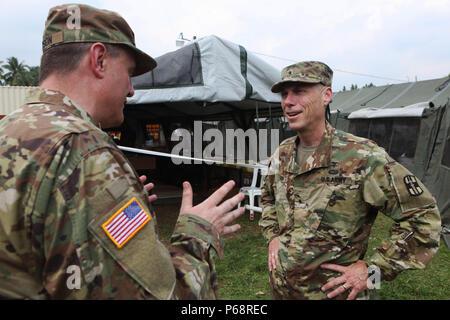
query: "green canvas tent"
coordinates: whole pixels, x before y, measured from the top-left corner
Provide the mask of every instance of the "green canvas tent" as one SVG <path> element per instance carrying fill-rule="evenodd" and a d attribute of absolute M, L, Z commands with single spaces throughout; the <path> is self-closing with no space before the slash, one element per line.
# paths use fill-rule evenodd
<path fill-rule="evenodd" d="M 210 35 L 191 42 L 178 49 L 155 58 L 158 67 L 147 73 L 131 79 L 136 93 L 128 99 L 124 111 L 125 121 L 121 128 L 115 128 L 119 138 L 118 144 L 125 146 L 169 153 L 173 151 L 175 146 L 185 139 L 175 140 L 171 138 L 187 130 L 191 135 L 190 149 L 182 150 L 183 154 L 198 158 L 202 158 L 202 153 L 215 138 L 203 139 L 207 129 L 218 129 L 211 131 L 223 133 L 223 150 L 214 148 L 214 157 L 238 160 L 238 146 L 244 145 L 244 160 L 263 160 L 269 157 L 278 145 L 272 142 L 279 139 L 276 129 L 285 124 L 274 118 L 282 116 L 281 101 L 280 95 L 270 91 L 271 85 L 281 79 L 281 71 L 274 67 L 240 45 L 216 36 Z M 165 172 L 161 178 L 165 183 L 176 184 L 183 175 L 191 175 L 187 180 L 197 179 L 199 184 L 205 182 L 201 174 L 192 175 L 202 166 L 192 166 L 183 171 L 184 165 L 175 165 L 169 160 L 160 157 L 155 160 L 156 173 Z M 228 140 L 226 132 L 229 129 L 241 129 L 232 132 L 250 131 L 248 137 L 240 140 L 232 135 Z M 250 142 L 250 135 L 256 131 L 257 143 Z M 267 138 L 267 148 L 261 148 L 260 144 Z M 215 168 L 214 175 L 218 175 L 219 170 Z M 151 169 L 145 164 L 142 169 Z M 267 151 L 262 155 L 260 150 Z M 219 171 L 224 173 L 224 167 Z"/>
<path fill-rule="evenodd" d="M 257 111 L 259 116 L 268 115 L 272 111 L 282 115 L 280 95 L 270 92 L 271 85 L 280 80 L 280 71 L 247 50 L 242 46 L 216 36 L 211 35 L 196 40 L 185 46 L 156 58 L 158 66 L 152 71 L 132 79 L 135 95 L 127 100 L 127 109 L 131 112 L 145 111 L 146 115 L 160 118 L 177 116 L 190 117 L 197 119 L 231 119 L 238 115 L 247 115 L 247 119 L 254 118 Z"/>
<path fill-rule="evenodd" d="M 406 167 L 424 182 L 437 200 L 443 225 L 443 235 L 448 247 L 450 248 L 450 175 L 450 77 L 376 87 L 369 87 L 356 90 L 338 92 L 334 95 L 330 105 L 331 113 L 330 122 L 337 128 L 354 134 L 358 136 L 367 137 L 375 141 L 381 146 L 394 158 Z"/>
<path fill-rule="evenodd" d="M 193 129 L 192 122 L 203 121 L 203 130 L 208 129 L 211 123 L 225 135 L 225 129 L 240 129 L 247 130 L 254 127 L 259 133 L 259 129 L 268 129 L 268 142 L 270 148 L 272 139 L 269 129 L 278 129 L 281 125 L 278 117 L 282 116 L 281 96 L 270 91 L 271 85 L 281 79 L 280 71 L 240 45 L 214 35 L 210 35 L 191 42 L 176 50 L 155 58 L 158 65 L 154 70 L 131 79 L 136 93 L 128 100 L 124 110 L 125 122 L 129 123 L 128 128 L 139 128 L 141 123 L 160 123 L 164 129 L 164 135 L 168 139 L 179 124 L 183 128 Z M 142 146 L 142 140 L 138 137 L 127 146 Z M 255 145 L 248 145 L 249 152 L 255 152 Z"/>

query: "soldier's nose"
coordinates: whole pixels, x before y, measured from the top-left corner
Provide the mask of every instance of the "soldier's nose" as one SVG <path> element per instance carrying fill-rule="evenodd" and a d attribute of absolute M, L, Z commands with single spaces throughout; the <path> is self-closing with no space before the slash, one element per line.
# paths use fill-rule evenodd
<path fill-rule="evenodd" d="M 129 82 L 130 88 L 129 86 L 129 91 L 127 97 L 131 97 L 134 96 L 134 88 L 130 78 Z"/>
<path fill-rule="evenodd" d="M 287 106 L 292 106 L 294 105 L 293 96 L 289 91 L 285 96 L 283 100 L 284 100 L 284 104 Z"/>

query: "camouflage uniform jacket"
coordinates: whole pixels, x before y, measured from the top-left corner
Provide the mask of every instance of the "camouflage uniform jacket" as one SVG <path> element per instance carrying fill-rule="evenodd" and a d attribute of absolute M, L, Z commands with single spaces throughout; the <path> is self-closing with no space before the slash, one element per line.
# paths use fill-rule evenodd
<path fill-rule="evenodd" d="M 168 250 L 158 239 L 155 214 L 149 209 L 148 196 L 136 173 L 110 137 L 96 126 L 91 118 L 80 106 L 59 92 L 37 89 L 30 93 L 25 105 L 0 121 L 0 297 L 38 299 L 213 299 L 217 297 L 217 280 L 214 263 L 215 254 L 222 255 L 223 240 L 215 229 L 205 220 L 190 214 L 181 214 L 177 222 Z M 151 219 L 119 249 L 101 226 L 133 200 L 137 202 Z"/>
<path fill-rule="evenodd" d="M 285 298 L 300 298 L 323 299 L 327 296 L 319 289 L 331 277 L 338 274 L 318 267 L 325 262 L 347 266 L 365 257 L 371 228 L 378 211 L 394 220 L 390 235 L 366 262 L 379 267 L 383 280 L 392 280 L 401 270 L 425 268 L 439 247 L 440 216 L 434 198 L 421 182 L 405 168 L 391 158 L 384 150 L 371 141 L 334 129 L 328 122 L 323 139 L 313 155 L 306 159 L 301 167 L 295 162 L 298 136 L 285 139 L 271 158 L 268 174 L 265 178 L 262 190 L 262 200 L 263 212 L 260 222 L 267 244 L 275 237 L 279 236 L 279 262 L 277 268 L 271 275 L 272 288 Z"/>

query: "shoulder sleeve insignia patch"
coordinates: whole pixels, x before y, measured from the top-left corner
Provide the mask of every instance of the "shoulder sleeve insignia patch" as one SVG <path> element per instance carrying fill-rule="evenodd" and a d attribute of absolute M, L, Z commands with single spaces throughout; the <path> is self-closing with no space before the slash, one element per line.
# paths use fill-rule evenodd
<path fill-rule="evenodd" d="M 391 163 L 386 166 L 392 178 L 392 183 L 397 195 L 402 211 L 404 212 L 409 210 L 418 208 L 435 203 L 435 199 L 422 182 L 407 169 L 398 163 Z"/>
<path fill-rule="evenodd" d="M 101 225 L 107 235 L 114 243 L 119 248 L 123 247 L 142 227 L 151 220 L 151 216 L 143 207 L 135 197 L 130 200 L 125 205 L 112 215 L 113 216 Z"/>
<path fill-rule="evenodd" d="M 420 186 L 416 177 L 412 175 L 408 175 L 404 176 L 403 180 L 405 184 L 406 188 L 408 192 L 411 196 L 417 196 L 421 195 L 424 191 L 423 190 Z"/>

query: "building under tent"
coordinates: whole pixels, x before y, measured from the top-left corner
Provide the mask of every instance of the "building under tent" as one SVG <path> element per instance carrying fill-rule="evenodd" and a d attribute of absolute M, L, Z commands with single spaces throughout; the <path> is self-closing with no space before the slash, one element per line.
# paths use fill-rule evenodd
<path fill-rule="evenodd" d="M 179 49 L 156 58 L 158 65 L 156 69 L 143 75 L 133 78 L 133 83 L 135 90 L 135 95 L 128 100 L 129 111 L 137 112 L 141 110 L 150 117 L 195 117 L 195 119 L 229 119 L 243 117 L 243 125 L 247 124 L 249 118 L 257 116 L 269 116 L 271 111 L 280 111 L 280 96 L 271 92 L 270 88 L 275 82 L 280 80 L 280 71 L 239 45 L 212 35 L 199 39 Z"/>
<path fill-rule="evenodd" d="M 267 139 L 268 150 L 265 155 L 260 155 L 257 150 L 259 143 L 251 143 L 249 138 L 245 139 L 245 159 L 233 159 L 239 161 L 252 159 L 258 161 L 266 159 L 273 153 L 281 140 L 285 138 L 284 131 L 289 128 L 282 116 L 280 95 L 272 93 L 270 89 L 273 84 L 280 80 L 280 71 L 239 45 L 212 35 L 191 42 L 179 49 L 156 58 L 158 66 L 152 71 L 131 79 L 136 93 L 128 100 L 125 109 L 125 121 L 122 127 L 110 131 L 120 145 L 170 153 L 178 142 L 171 141 L 172 134 L 183 129 L 189 131 L 192 139 L 190 156 L 202 159 L 202 152 L 210 142 L 202 139 L 206 129 L 218 129 L 225 138 L 228 129 L 241 129 L 246 132 L 252 128 L 256 130 L 258 140 Z M 154 174 L 164 171 L 164 176 L 194 179 L 205 175 L 197 172 L 201 165 L 187 167 L 168 165 L 169 160 L 158 157 L 150 158 L 146 156 L 127 154 L 137 169 L 158 169 Z M 213 155 L 216 157 L 229 159 L 227 145 L 232 141 L 223 141 L 223 149 Z M 222 168 L 215 167 L 207 172 L 208 179 L 212 179 Z M 281 129 L 281 134 L 275 137 L 270 129 Z M 237 140 L 231 155 L 236 157 Z M 258 136 L 263 129 L 267 129 L 267 135 Z M 181 182 L 174 178 L 171 182 L 177 185 Z M 226 173 L 231 179 L 235 177 Z"/>
<path fill-rule="evenodd" d="M 0 120 L 2 118 L 23 105 L 26 97 L 27 97 L 29 90 L 30 90 L 36 87 L 16 86 L 0 86 Z"/>
<path fill-rule="evenodd" d="M 376 87 L 369 87 L 356 90 L 339 92 L 334 95 L 330 105 L 331 113 L 330 123 L 337 128 L 354 134 L 358 136 L 370 138 L 385 149 L 390 155 L 421 179 L 437 200 L 443 225 L 443 236 L 450 249 L 450 175 L 450 77 L 437 79 Z"/>

